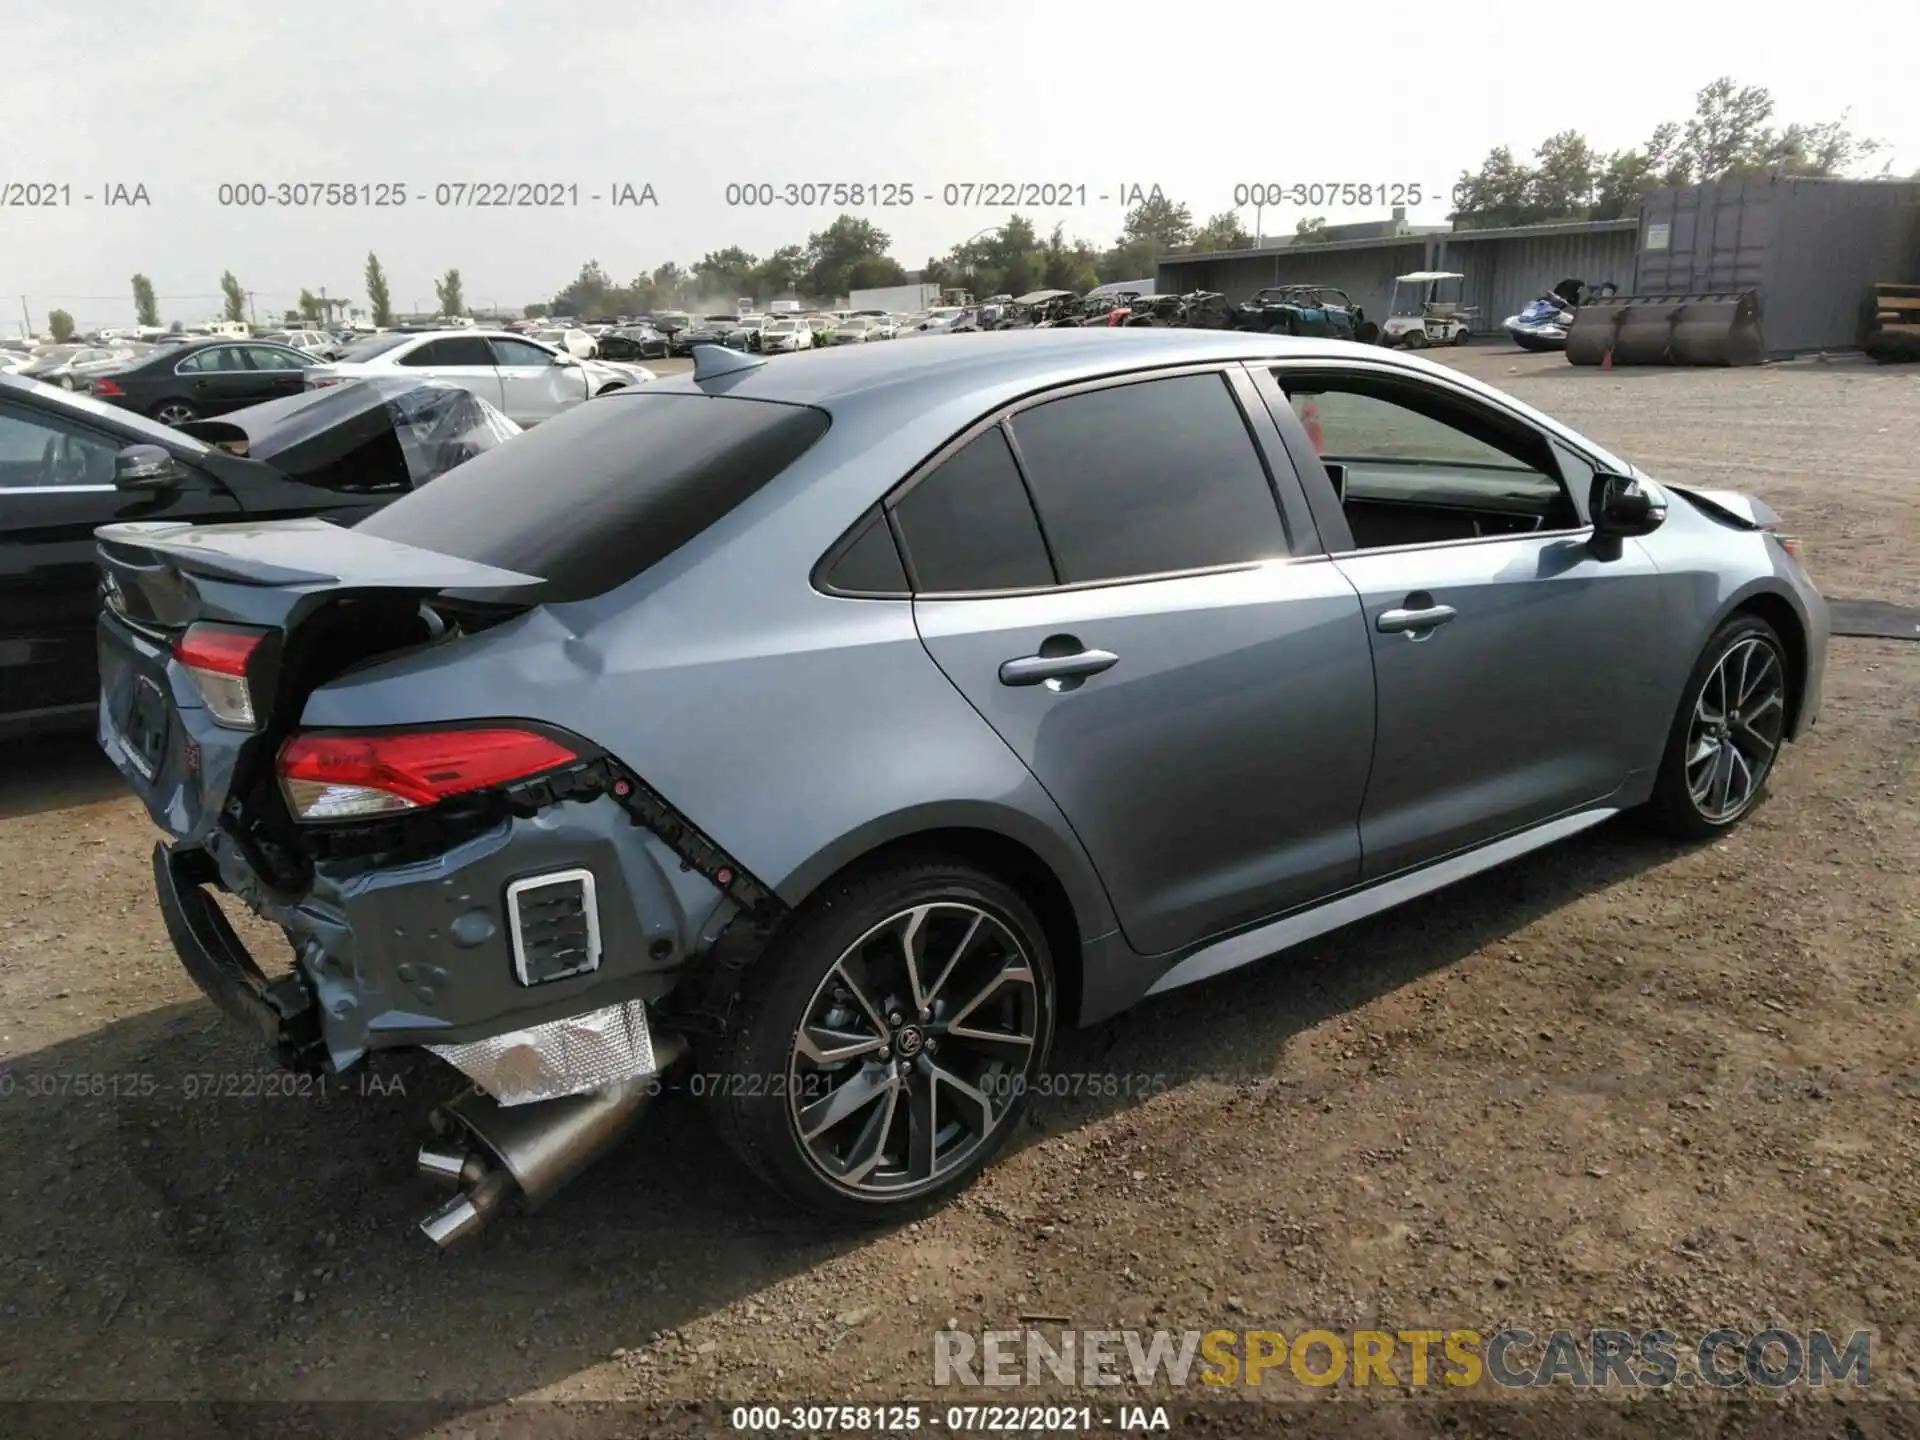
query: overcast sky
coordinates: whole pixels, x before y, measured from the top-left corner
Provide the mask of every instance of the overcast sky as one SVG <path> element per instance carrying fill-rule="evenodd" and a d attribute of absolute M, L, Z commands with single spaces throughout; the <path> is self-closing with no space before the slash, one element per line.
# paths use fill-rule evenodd
<path fill-rule="evenodd" d="M 218 311 L 218 276 L 231 267 L 266 315 L 289 305 L 302 286 L 364 301 L 361 269 L 370 248 L 384 261 L 397 308 L 432 303 L 432 277 L 458 266 L 470 305 L 518 305 L 548 296 L 594 258 L 616 279 L 735 243 L 761 255 L 827 224 L 835 209 L 730 209 L 728 183 L 879 182 L 913 186 L 913 206 L 866 209 L 908 267 L 1006 218 L 1007 211 L 941 204 L 944 186 L 1003 181 L 1085 185 L 1087 204 L 1027 214 L 1105 246 L 1119 232 L 1122 186 L 1158 186 L 1200 218 L 1232 207 L 1235 185 L 1254 181 L 1420 184 L 1428 197 L 1413 221 L 1444 221 L 1448 187 L 1497 143 L 1525 153 L 1552 131 L 1577 127 L 1601 150 L 1640 143 L 1660 120 L 1685 118 L 1698 88 L 1721 73 L 1773 91 L 1777 122 L 1849 117 L 1857 132 L 1886 140 L 1897 173 L 1920 168 L 1920 114 L 1908 85 L 1859 81 L 1875 40 L 1913 30 L 1911 0 L 1833 0 L 1797 14 L 1791 36 L 1763 5 L 1624 1 L 1574 13 L 1518 3 L 1304 5 L 1262 0 L 1191 0 L 1126 8 L 1077 0 L 735 0 L 562 4 L 538 0 L 337 0 L 293 7 L 178 0 L 0 0 L 1 181 L 70 185 L 70 208 L 0 208 L 0 320 L 14 333 L 25 294 L 36 328 L 58 304 L 84 327 L 131 322 L 130 275 L 152 277 L 165 319 L 201 320 Z M 222 183 L 398 182 L 410 198 L 400 209 L 237 209 L 218 203 Z M 546 210 L 437 207 L 436 186 L 488 180 L 578 185 L 579 205 Z M 1266 210 L 1264 230 L 1284 234 L 1311 212 L 1338 222 L 1385 216 L 1380 207 Z M 653 186 L 658 205 L 616 208 L 608 200 L 618 185 Z M 149 207 L 103 207 L 114 184 L 146 187 Z"/>

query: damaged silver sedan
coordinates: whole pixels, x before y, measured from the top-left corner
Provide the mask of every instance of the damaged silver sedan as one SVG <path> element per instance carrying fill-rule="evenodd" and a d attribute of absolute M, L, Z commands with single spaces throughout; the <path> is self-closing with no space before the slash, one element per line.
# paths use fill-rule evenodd
<path fill-rule="evenodd" d="M 1453 371 L 1371 346 L 1230 332 L 1060 330 L 975 337 L 962 354 L 866 345 L 775 362 L 698 346 L 694 374 L 593 400 L 458 467 L 356 526 L 115 524 L 98 531 L 108 602 L 100 622 L 101 743 L 165 832 L 153 868 L 171 939 L 202 989 L 297 1068 L 342 1072 L 379 1050 L 424 1047 L 475 1084 L 439 1114 L 419 1168 L 456 1191 L 423 1227 L 440 1244 L 473 1233 L 509 1199 L 536 1205 L 628 1131 L 683 1054 L 696 1058 L 719 1134 L 756 1175 L 817 1211 L 875 1220 L 913 1212 L 965 1186 L 1009 1142 L 1059 1025 L 1096 1023 L 1145 997 L 1246 964 L 1634 810 L 1695 838 L 1736 826 L 1760 801 L 1777 758 L 1819 715 L 1827 610 L 1773 513 L 1747 496 L 1666 486 L 1537 411 Z M 223 893 L 281 927 L 292 956 L 275 976 L 248 954 L 214 900 Z"/>

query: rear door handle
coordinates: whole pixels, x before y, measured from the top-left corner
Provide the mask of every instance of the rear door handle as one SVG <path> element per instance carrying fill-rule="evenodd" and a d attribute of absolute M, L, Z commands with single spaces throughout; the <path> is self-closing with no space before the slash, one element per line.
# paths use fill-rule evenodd
<path fill-rule="evenodd" d="M 1453 606 L 1434 605 L 1419 609 L 1391 609 L 1381 612 L 1376 621 L 1376 629 L 1383 633 L 1400 633 L 1430 630 L 1455 618 L 1457 612 Z"/>
<path fill-rule="evenodd" d="M 1113 652 L 1096 649 L 1086 649 L 1078 652 L 1062 655 L 1032 655 L 1003 662 L 998 673 L 1001 683 L 1010 686 L 1030 686 L 1057 679 L 1076 679 L 1100 673 L 1117 663 L 1119 657 Z"/>

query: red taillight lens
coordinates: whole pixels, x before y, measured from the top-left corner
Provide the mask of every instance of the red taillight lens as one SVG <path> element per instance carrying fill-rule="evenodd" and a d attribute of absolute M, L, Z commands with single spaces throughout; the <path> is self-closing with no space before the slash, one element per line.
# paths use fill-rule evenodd
<path fill-rule="evenodd" d="M 278 772 L 296 818 L 317 821 L 368 817 L 432 805 L 451 796 L 492 787 L 573 762 L 577 754 L 560 744 L 533 732 L 508 728 L 356 735 L 295 735 L 284 744 L 278 758 Z"/>
<path fill-rule="evenodd" d="M 113 381 L 103 378 L 92 381 L 89 392 L 95 396 L 124 398 L 124 391 Z"/>
<path fill-rule="evenodd" d="M 310 388 L 324 388 L 335 385 L 346 383 L 347 377 L 312 377 L 309 381 Z"/>
<path fill-rule="evenodd" d="M 175 646 L 175 657 L 190 667 L 229 676 L 244 677 L 252 657 L 266 637 L 264 632 L 204 623 L 192 625 Z"/>
<path fill-rule="evenodd" d="M 258 726 L 248 679 L 248 669 L 268 632 L 202 622 L 192 625 L 174 646 L 174 654 L 193 679 L 215 721 L 226 728 L 251 730 Z"/>

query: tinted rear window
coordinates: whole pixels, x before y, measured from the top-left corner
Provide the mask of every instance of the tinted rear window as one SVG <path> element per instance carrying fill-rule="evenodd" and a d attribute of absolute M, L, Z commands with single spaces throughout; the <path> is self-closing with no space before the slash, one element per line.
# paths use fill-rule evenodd
<path fill-rule="evenodd" d="M 538 598 L 548 602 L 581 600 L 604 593 L 643 572 L 715 523 L 798 459 L 828 429 L 828 416 L 811 407 L 705 395 L 632 392 L 587 402 L 485 453 L 378 512 L 358 527 L 372 534 L 421 548 L 549 579 Z"/>
<path fill-rule="evenodd" d="M 1048 586 L 1055 582 L 1053 567 L 1028 494 L 1002 428 L 994 426 L 953 454 L 897 501 L 896 512 L 918 590 L 923 593 L 968 592 Z"/>

